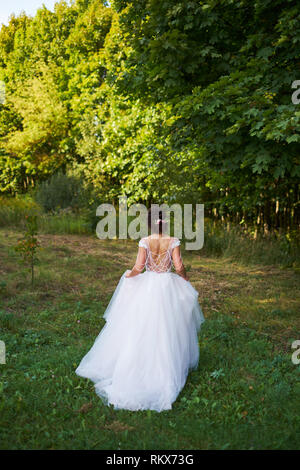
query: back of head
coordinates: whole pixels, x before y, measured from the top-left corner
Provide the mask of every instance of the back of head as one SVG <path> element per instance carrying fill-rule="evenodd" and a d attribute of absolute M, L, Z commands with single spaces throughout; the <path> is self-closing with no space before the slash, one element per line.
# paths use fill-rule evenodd
<path fill-rule="evenodd" d="M 150 233 L 153 234 L 157 234 L 162 235 L 166 224 L 166 222 L 163 218 L 163 214 L 161 210 L 159 211 L 158 212 L 158 217 L 157 214 L 157 210 L 155 210 L 151 207 L 148 211 L 148 228 L 150 229 Z"/>
<path fill-rule="evenodd" d="M 159 256 L 163 254 L 168 250 L 170 242 L 170 238 L 168 235 L 164 236 L 164 233 L 167 227 L 167 223 L 163 216 L 163 212 L 155 210 L 151 207 L 148 211 L 148 226 L 150 230 L 149 245 L 151 253 L 155 256 Z"/>

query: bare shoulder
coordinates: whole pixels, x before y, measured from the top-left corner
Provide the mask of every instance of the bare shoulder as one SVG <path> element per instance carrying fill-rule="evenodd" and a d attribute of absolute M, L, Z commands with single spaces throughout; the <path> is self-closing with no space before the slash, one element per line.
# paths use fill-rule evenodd
<path fill-rule="evenodd" d="M 179 238 L 175 237 L 172 237 L 172 240 L 171 245 L 174 250 L 177 247 L 179 247 L 181 242 L 180 242 Z"/>
<path fill-rule="evenodd" d="M 138 244 L 138 246 L 146 249 L 148 248 L 147 238 L 149 237 L 144 237 L 142 238 L 141 238 Z"/>

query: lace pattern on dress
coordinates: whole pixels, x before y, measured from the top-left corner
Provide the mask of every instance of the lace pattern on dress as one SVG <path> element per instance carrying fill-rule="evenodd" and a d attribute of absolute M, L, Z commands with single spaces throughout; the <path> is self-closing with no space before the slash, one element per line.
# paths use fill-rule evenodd
<path fill-rule="evenodd" d="M 175 247 L 180 245 L 179 239 L 175 238 L 171 238 L 169 245 L 167 249 L 159 253 L 155 253 L 151 250 L 148 238 L 142 238 L 139 243 L 139 247 L 142 247 L 146 249 L 146 259 L 143 268 L 135 266 L 141 272 L 145 266 L 146 271 L 161 273 L 170 272 L 172 268 L 172 252 Z M 178 264 L 173 263 L 176 270 L 180 269 L 182 264 L 181 256 Z"/>

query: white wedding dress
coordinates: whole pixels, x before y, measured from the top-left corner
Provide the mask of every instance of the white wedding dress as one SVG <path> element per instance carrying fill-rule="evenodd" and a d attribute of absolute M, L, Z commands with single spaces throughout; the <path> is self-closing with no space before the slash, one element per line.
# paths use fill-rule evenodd
<path fill-rule="evenodd" d="M 198 302 L 198 293 L 190 283 L 179 275 L 171 271 L 172 263 L 179 272 L 181 261 L 180 250 L 176 250 L 177 259 L 172 255 L 174 248 L 180 244 L 179 239 L 170 237 L 162 239 L 166 250 L 153 250 L 159 243 L 150 237 L 140 239 L 139 250 L 135 267 L 141 272 L 145 266 L 146 271 L 133 277 L 125 277 L 126 271 L 122 276 L 104 314 L 106 323 L 88 353 L 84 356 L 76 370 L 77 375 L 90 379 L 94 382 L 96 392 L 106 405 L 112 404 L 116 409 L 139 410 L 149 409 L 159 411 L 171 409 L 173 403 L 184 386 L 189 370 L 197 368 L 199 359 L 198 333 L 204 317 Z"/>

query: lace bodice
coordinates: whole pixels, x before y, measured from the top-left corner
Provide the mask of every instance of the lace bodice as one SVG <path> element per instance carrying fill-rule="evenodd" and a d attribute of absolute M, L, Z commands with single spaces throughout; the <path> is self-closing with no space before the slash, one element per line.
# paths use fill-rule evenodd
<path fill-rule="evenodd" d="M 173 252 L 174 248 L 180 245 L 179 239 L 174 237 L 158 238 L 145 237 L 140 240 L 139 244 L 139 248 L 143 248 L 147 251 L 139 250 L 135 266 L 138 271 L 142 271 L 145 267 L 147 272 L 148 271 L 159 273 L 171 272 L 172 267 L 172 262 L 177 272 L 181 270 L 183 265 L 180 253 L 180 251 L 175 255 Z"/>

